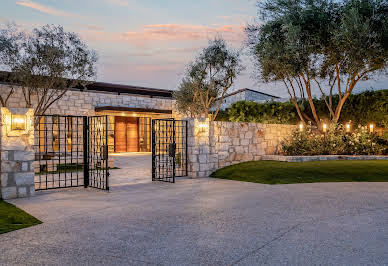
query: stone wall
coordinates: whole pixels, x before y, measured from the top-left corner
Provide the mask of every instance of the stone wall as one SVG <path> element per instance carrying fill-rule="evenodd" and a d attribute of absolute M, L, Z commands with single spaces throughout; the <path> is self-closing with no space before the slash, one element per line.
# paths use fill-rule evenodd
<path fill-rule="evenodd" d="M 266 124 L 229 122 L 211 122 L 207 121 L 191 120 L 189 123 L 188 146 L 189 166 L 189 177 L 204 177 L 208 176 L 217 169 L 230 165 L 253 160 L 260 160 L 263 155 L 272 155 L 281 154 L 280 145 L 281 141 L 290 136 L 292 132 L 296 129 L 296 126 L 290 125 Z"/>
<path fill-rule="evenodd" d="M 20 197 L 25 197 L 34 195 L 35 191 L 34 186 L 34 171 L 33 167 L 34 155 L 33 147 L 34 139 L 33 114 L 33 109 L 17 108 L 1 108 L 0 111 L 1 142 L 0 147 L 1 158 L 0 169 L 1 176 L 0 183 L 0 198 L 4 199 L 8 199 Z M 12 130 L 11 123 L 11 118 L 12 114 L 23 115 L 25 116 L 26 126 L 25 130 Z"/>
<path fill-rule="evenodd" d="M 96 92 L 71 90 L 66 93 L 63 98 L 54 103 L 47 111 L 46 114 L 71 115 L 95 115 L 95 107 L 109 106 L 139 108 L 145 108 L 167 110 L 172 110 L 172 100 L 168 98 L 163 98 L 135 95 L 121 94 L 119 95 L 114 93 L 104 92 Z M 17 88 L 15 92 L 10 98 L 8 102 L 8 107 L 19 107 L 17 108 L 25 107 L 25 103 L 21 89 Z M 9 87 L 5 85 L 0 85 L 0 93 L 5 94 Z"/>
<path fill-rule="evenodd" d="M 281 154 L 280 145 L 281 141 L 290 136 L 296 127 L 292 125 L 270 124 L 246 123 L 224 122 L 212 122 L 210 128 L 210 145 L 211 153 L 217 155 L 217 169 L 233 164 L 247 161 L 260 160 L 262 155 L 272 155 Z"/>

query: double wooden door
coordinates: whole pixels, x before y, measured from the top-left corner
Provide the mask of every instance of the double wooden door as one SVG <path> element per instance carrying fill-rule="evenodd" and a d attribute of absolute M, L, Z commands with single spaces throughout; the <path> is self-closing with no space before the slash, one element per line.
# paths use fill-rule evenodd
<path fill-rule="evenodd" d="M 115 117 L 115 152 L 139 152 L 139 119 L 135 117 Z"/>

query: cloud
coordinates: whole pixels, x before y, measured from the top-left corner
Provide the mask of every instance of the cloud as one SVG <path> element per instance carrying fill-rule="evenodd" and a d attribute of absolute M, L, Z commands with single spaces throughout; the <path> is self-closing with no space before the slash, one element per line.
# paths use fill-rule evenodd
<path fill-rule="evenodd" d="M 85 26 L 87 30 L 96 31 L 103 31 L 104 29 L 105 28 L 95 25 L 87 25 Z"/>
<path fill-rule="evenodd" d="M 131 40 L 140 42 L 155 41 L 192 41 L 205 40 L 220 35 L 229 41 L 241 41 L 244 37 L 244 26 L 231 25 L 215 26 L 211 27 L 207 26 L 195 25 L 166 24 L 155 24 L 151 25 L 146 25 L 141 29 L 137 31 L 130 31 L 122 34 L 121 39 L 129 41 Z"/>
<path fill-rule="evenodd" d="M 244 32 L 244 26 L 240 25 L 205 26 L 199 25 L 167 24 L 154 24 L 152 25 L 146 25 L 134 31 L 120 32 L 122 33 L 93 30 L 83 30 L 81 33 L 86 39 L 99 42 L 120 42 L 129 43 L 137 47 L 143 47 L 148 45 L 152 45 L 156 42 L 165 42 L 173 45 L 172 41 L 177 42 L 184 42 L 188 43 L 193 42 L 202 42 L 220 35 L 228 41 L 240 44 L 245 37 Z"/>
<path fill-rule="evenodd" d="M 51 7 L 36 3 L 30 0 L 20 0 L 22 1 L 17 1 L 16 4 L 34 9 L 40 11 L 40 12 L 56 16 L 73 17 L 77 16 L 76 15 L 69 12 L 64 11 Z"/>
<path fill-rule="evenodd" d="M 123 6 L 129 6 L 129 4 L 128 0 L 107 0 L 108 4 Z"/>

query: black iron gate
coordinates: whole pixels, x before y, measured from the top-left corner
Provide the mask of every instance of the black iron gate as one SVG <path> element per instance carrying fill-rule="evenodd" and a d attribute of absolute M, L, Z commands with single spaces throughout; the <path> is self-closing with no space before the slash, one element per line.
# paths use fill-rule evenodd
<path fill-rule="evenodd" d="M 154 119 L 152 122 L 152 181 L 161 181 L 175 183 L 175 177 L 187 176 L 188 167 L 187 141 L 187 121 L 170 119 Z"/>
<path fill-rule="evenodd" d="M 108 116 L 91 116 L 93 117 L 81 116 L 45 115 L 38 117 L 39 121 L 35 131 L 35 163 L 34 167 L 35 175 L 35 190 L 42 190 L 75 187 L 91 187 L 105 190 L 109 190 L 109 185 L 108 181 L 109 173 L 108 146 Z"/>

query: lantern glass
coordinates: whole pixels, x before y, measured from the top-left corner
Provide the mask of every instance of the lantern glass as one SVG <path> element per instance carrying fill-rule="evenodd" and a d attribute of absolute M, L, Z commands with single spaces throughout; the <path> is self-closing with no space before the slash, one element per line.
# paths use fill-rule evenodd
<path fill-rule="evenodd" d="M 11 130 L 25 130 L 26 128 L 26 116 L 24 115 L 16 115 L 12 114 L 11 119 Z"/>
<path fill-rule="evenodd" d="M 370 124 L 369 127 L 370 133 L 373 133 L 374 129 L 374 125 L 372 124 Z"/>
<path fill-rule="evenodd" d="M 304 126 L 303 123 L 300 123 L 299 126 L 299 130 L 302 131 L 303 131 Z"/>

